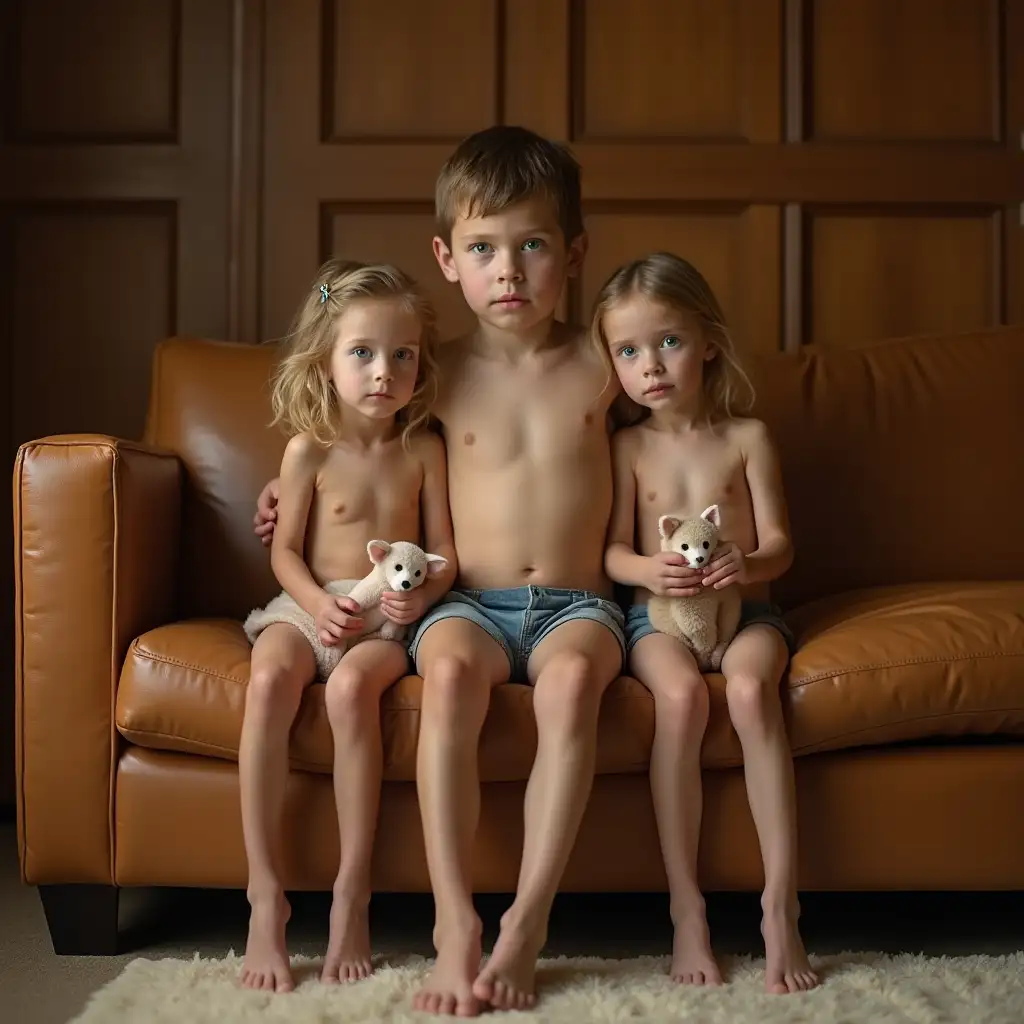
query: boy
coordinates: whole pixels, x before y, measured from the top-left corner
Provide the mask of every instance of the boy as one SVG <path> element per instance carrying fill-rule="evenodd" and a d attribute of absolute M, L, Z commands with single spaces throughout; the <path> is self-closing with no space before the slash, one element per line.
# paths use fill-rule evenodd
<path fill-rule="evenodd" d="M 475 1016 L 485 1004 L 504 1010 L 533 1005 L 535 963 L 544 943 L 550 910 L 593 783 L 599 700 L 624 663 L 623 618 L 602 565 L 612 502 L 612 478 L 607 419 L 617 387 L 585 333 L 555 321 L 554 313 L 567 278 L 579 272 L 585 253 L 578 164 L 565 149 L 521 128 L 498 126 L 466 138 L 442 169 L 437 183 L 435 256 L 447 280 L 458 283 L 478 322 L 475 332 L 440 347 L 441 395 L 435 407 L 448 449 L 449 494 L 459 571 L 456 588 L 423 618 L 409 647 L 424 682 L 416 780 L 436 912 L 436 966 L 414 1005 L 429 1012 Z M 516 899 L 502 919 L 499 940 L 481 971 L 480 923 L 472 904 L 469 860 L 479 812 L 478 743 L 492 687 L 509 680 L 532 683 L 538 732 L 538 751 L 526 790 L 523 853 Z M 388 602 L 395 622 L 414 622 L 422 608 L 397 594 Z M 261 497 L 256 532 L 270 533 L 269 487 Z"/>

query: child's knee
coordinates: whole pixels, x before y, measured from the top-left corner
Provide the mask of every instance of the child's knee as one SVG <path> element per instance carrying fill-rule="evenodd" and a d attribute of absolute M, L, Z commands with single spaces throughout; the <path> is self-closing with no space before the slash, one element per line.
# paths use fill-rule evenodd
<path fill-rule="evenodd" d="M 379 714 L 379 702 L 375 689 L 370 685 L 371 681 L 365 673 L 355 668 L 351 669 L 341 663 L 332 673 L 327 681 L 325 689 L 325 701 L 328 718 L 333 728 L 361 721 L 370 713 L 375 717 Z"/>
<path fill-rule="evenodd" d="M 702 676 L 696 673 L 691 677 L 680 678 L 678 685 L 659 693 L 656 698 L 656 713 L 658 720 L 673 729 L 681 732 L 704 731 L 708 723 L 710 710 L 710 700 L 708 688 Z"/>
<path fill-rule="evenodd" d="M 539 674 L 534 685 L 534 707 L 538 723 L 571 726 L 584 716 L 588 718 L 597 712 L 606 683 L 591 658 L 581 651 L 568 650 L 559 653 L 550 659 Z"/>
<path fill-rule="evenodd" d="M 281 715 L 287 713 L 294 714 L 297 710 L 307 682 L 297 671 L 279 664 L 255 666 L 251 673 L 246 693 L 246 710 L 251 712 Z"/>
<path fill-rule="evenodd" d="M 445 723 L 454 724 L 466 718 L 480 718 L 481 724 L 489 702 L 490 687 L 478 666 L 474 665 L 470 659 L 455 653 L 446 653 L 434 657 L 423 669 L 423 685 L 422 716 L 436 725 Z"/>
<path fill-rule="evenodd" d="M 747 726 L 763 726 L 775 712 L 780 711 L 778 689 L 778 684 L 762 675 L 751 673 L 739 673 L 726 677 L 726 696 L 731 719 L 738 731 Z"/>

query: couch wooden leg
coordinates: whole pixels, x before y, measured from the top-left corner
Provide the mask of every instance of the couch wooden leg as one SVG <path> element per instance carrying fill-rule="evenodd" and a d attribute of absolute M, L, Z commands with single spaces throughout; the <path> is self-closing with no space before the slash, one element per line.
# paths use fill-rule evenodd
<path fill-rule="evenodd" d="M 48 926 L 54 953 L 64 955 L 114 955 L 117 951 L 118 925 L 118 888 L 110 885 L 90 884 L 52 884 L 38 886 Z"/>

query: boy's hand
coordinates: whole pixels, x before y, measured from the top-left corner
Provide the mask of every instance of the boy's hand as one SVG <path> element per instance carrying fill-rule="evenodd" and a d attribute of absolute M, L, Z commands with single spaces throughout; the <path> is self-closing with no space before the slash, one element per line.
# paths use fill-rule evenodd
<path fill-rule="evenodd" d="M 702 582 L 703 586 L 713 586 L 716 590 L 735 584 L 743 584 L 748 582 L 746 560 L 742 550 L 735 544 L 731 542 L 726 542 L 717 549 L 714 556 L 709 564 Z"/>
<path fill-rule="evenodd" d="M 346 597 L 339 597 L 325 593 L 315 618 L 315 623 L 318 637 L 325 646 L 333 646 L 340 641 L 345 640 L 363 628 L 363 619 L 358 616 L 361 610 L 357 603 Z"/>
<path fill-rule="evenodd" d="M 381 609 L 386 618 L 395 624 L 401 626 L 407 626 L 419 620 L 427 610 L 427 601 L 421 589 L 417 588 L 405 593 L 386 591 L 382 594 L 380 601 Z"/>
<path fill-rule="evenodd" d="M 647 579 L 644 585 L 653 594 L 660 597 L 691 597 L 701 593 L 701 571 L 690 568 L 682 555 L 668 552 L 660 552 L 648 559 Z"/>
<path fill-rule="evenodd" d="M 257 503 L 257 511 L 254 517 L 254 531 L 261 539 L 264 546 L 270 546 L 275 528 L 277 515 L 276 507 L 279 499 L 279 482 L 277 478 L 269 482 L 260 493 Z"/>

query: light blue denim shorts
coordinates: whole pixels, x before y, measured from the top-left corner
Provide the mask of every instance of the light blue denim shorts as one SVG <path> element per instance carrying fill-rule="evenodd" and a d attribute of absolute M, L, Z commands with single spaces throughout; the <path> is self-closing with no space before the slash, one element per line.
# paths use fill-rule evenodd
<path fill-rule="evenodd" d="M 443 619 L 457 617 L 466 619 L 481 627 L 501 646 L 509 660 L 512 681 L 526 681 L 526 666 L 532 652 L 554 629 L 570 621 L 589 620 L 602 624 L 616 637 L 624 661 L 625 656 L 624 615 L 618 604 L 593 592 L 533 586 L 524 586 L 519 588 L 479 590 L 452 590 L 425 615 L 418 625 L 408 650 L 414 662 L 419 645 L 428 628 Z"/>
<path fill-rule="evenodd" d="M 765 624 L 774 628 L 782 635 L 791 656 L 795 652 L 796 646 L 795 636 L 783 617 L 781 609 L 772 602 L 750 600 L 742 602 L 741 615 L 737 633 L 748 626 L 756 624 Z M 631 651 L 638 641 L 656 631 L 650 622 L 646 604 L 635 604 L 630 607 L 626 616 L 625 633 L 627 654 Z"/>

